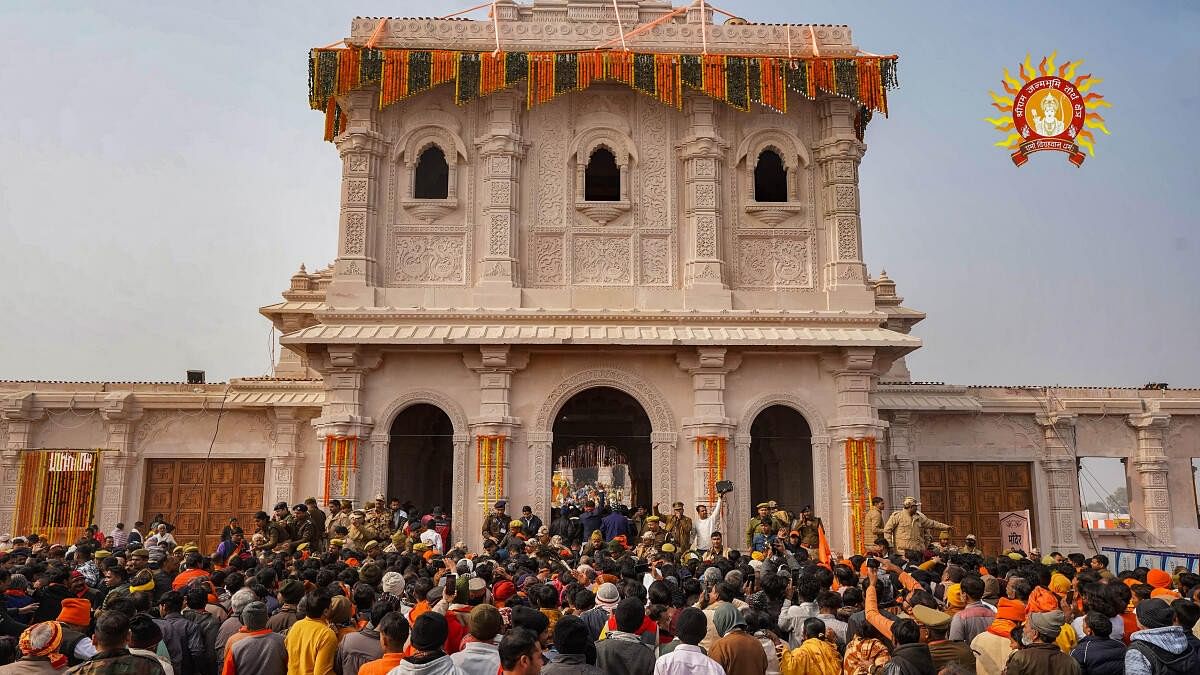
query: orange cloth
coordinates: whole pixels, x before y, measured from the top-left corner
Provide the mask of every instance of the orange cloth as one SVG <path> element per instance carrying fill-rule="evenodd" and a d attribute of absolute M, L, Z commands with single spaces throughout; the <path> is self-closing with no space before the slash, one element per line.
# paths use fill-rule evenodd
<path fill-rule="evenodd" d="M 1026 615 L 1026 607 L 1019 601 L 1006 598 L 1000 598 L 997 604 L 997 612 L 992 624 L 988 627 L 987 632 L 1006 638 L 1010 637 L 1012 629 L 1020 622 L 1024 622 Z"/>
<path fill-rule="evenodd" d="M 1175 591 L 1168 588 L 1157 588 L 1151 592 L 1151 597 L 1163 600 L 1169 604 L 1175 600 L 1180 599 L 1181 595 Z"/>
<path fill-rule="evenodd" d="M 1054 593 L 1042 586 L 1036 586 L 1030 596 L 1027 608 L 1027 613 L 1041 613 L 1053 611 L 1059 609 L 1059 599 Z"/>
<path fill-rule="evenodd" d="M 202 578 L 208 578 L 209 574 L 201 569 L 191 569 L 180 573 L 175 579 L 172 584 L 172 590 L 178 591 L 197 579 Z"/>
<path fill-rule="evenodd" d="M 1171 585 L 1171 578 L 1170 574 L 1162 570 L 1156 569 L 1150 569 L 1147 574 L 1147 583 L 1157 589 L 1169 589 Z"/>
<path fill-rule="evenodd" d="M 91 604 L 89 600 L 77 598 L 66 598 L 61 601 L 61 610 L 57 618 L 59 622 L 86 627 L 90 625 L 91 621 Z"/>
<path fill-rule="evenodd" d="M 1130 638 L 1132 634 L 1140 629 L 1134 611 L 1131 609 L 1119 615 L 1124 624 L 1124 634 L 1122 640 L 1127 646 L 1130 642 Z"/>
<path fill-rule="evenodd" d="M 225 659 L 221 675 L 237 675 L 235 660 L 232 656 L 231 650 L 227 650 Z M 257 631 L 249 631 L 244 627 L 238 631 L 243 635 L 254 636 L 260 636 L 272 633 L 271 629 L 264 629 Z"/>
<path fill-rule="evenodd" d="M 398 666 L 404 658 L 404 653 L 385 653 L 382 658 L 363 664 L 358 670 L 359 675 L 385 675 L 394 668 Z"/>
<path fill-rule="evenodd" d="M 410 625 L 415 624 L 417 618 L 431 610 L 431 606 L 428 600 L 419 601 L 410 612 L 408 617 Z"/>

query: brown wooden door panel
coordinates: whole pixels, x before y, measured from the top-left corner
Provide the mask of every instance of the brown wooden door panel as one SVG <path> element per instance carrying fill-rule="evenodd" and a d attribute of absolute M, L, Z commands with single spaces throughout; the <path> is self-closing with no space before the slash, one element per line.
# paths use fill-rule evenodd
<path fill-rule="evenodd" d="M 194 460 L 148 459 L 143 518 L 148 522 L 156 513 L 163 513 L 176 528 L 173 536 L 182 544 L 194 542 L 206 553 L 211 553 L 219 541 L 220 534 L 231 515 L 238 514 L 244 526 L 261 507 L 264 491 L 265 464 L 264 460 L 217 460 L 210 462 Z"/>
<path fill-rule="evenodd" d="M 975 534 L 981 547 L 989 554 L 995 554 L 1003 549 L 999 531 L 998 512 L 1029 509 L 1036 525 L 1032 487 L 1032 465 L 1026 462 L 920 462 L 918 468 L 921 484 L 922 511 L 930 517 L 952 525 L 955 529 L 952 542 L 960 545 L 966 534 Z"/>

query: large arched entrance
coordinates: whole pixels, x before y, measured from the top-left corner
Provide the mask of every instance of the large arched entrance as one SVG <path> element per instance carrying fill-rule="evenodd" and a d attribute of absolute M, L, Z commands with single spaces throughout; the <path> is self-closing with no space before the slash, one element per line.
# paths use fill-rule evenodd
<path fill-rule="evenodd" d="M 566 494 L 580 495 L 595 484 L 602 483 L 610 487 L 609 494 L 619 498 L 625 505 L 649 505 L 652 501 L 651 421 L 642 406 L 629 394 L 614 388 L 601 386 L 587 389 L 574 395 L 561 407 L 554 420 L 551 470 L 553 483 L 552 506 L 557 508 Z"/>
<path fill-rule="evenodd" d="M 452 493 L 454 465 L 453 426 L 450 417 L 434 404 L 418 403 L 406 408 L 395 417 L 389 432 L 387 496 L 399 498 L 403 502 L 412 502 L 420 513 L 428 513 L 434 506 L 441 506 L 449 515 L 453 507 Z"/>
<path fill-rule="evenodd" d="M 811 430 L 804 416 L 793 408 L 783 405 L 773 405 L 764 409 L 755 417 L 751 427 L 751 440 L 749 452 L 749 468 L 751 505 L 774 500 L 790 512 L 797 513 L 802 506 L 814 504 L 813 462 Z M 828 514 L 815 514 L 827 518 Z"/>

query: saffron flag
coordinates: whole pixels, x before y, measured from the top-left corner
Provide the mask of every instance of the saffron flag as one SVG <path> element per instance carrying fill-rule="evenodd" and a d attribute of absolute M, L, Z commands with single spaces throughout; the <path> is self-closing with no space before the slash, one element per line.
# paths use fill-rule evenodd
<path fill-rule="evenodd" d="M 818 524 L 818 553 L 821 564 L 826 567 L 832 570 L 832 558 L 831 551 L 823 525 L 820 521 Z"/>

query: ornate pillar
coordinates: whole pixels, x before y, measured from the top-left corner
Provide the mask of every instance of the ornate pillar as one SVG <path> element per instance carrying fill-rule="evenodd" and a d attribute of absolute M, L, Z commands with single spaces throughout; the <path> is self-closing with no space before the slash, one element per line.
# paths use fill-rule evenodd
<path fill-rule="evenodd" d="M 727 417 L 724 399 L 726 376 L 737 368 L 742 360 L 740 354 L 727 355 L 727 349 L 723 347 L 697 347 L 694 351 L 677 353 L 676 360 L 680 368 L 691 375 L 693 387 L 693 416 L 683 420 L 684 438 L 689 447 L 686 455 L 693 458 L 694 503 L 712 506 L 707 489 L 711 473 L 713 481 L 731 477 L 735 471 L 735 464 L 739 456 L 735 444 L 730 442 L 735 423 Z M 708 454 L 702 450 L 697 453 L 698 441 L 701 437 L 719 439 L 724 446 L 726 458 L 724 475 L 719 474 L 719 467 L 710 463 Z M 671 500 L 676 498 L 672 493 Z"/>
<path fill-rule="evenodd" d="M 520 163 L 528 145 L 520 136 L 520 106 L 516 94 L 510 91 L 495 94 L 486 98 L 485 133 L 475 140 L 482 167 L 484 184 L 481 199 L 486 248 L 482 261 L 481 286 L 486 289 L 481 295 L 482 307 L 518 307 L 520 303 L 518 256 L 518 233 L 520 194 Z"/>
<path fill-rule="evenodd" d="M 1042 550 L 1072 550 L 1079 547 L 1077 533 L 1081 525 L 1078 492 L 1078 469 L 1072 449 L 1075 444 L 1075 423 L 1078 415 L 1062 412 L 1035 414 L 1035 422 L 1041 427 L 1043 434 L 1043 453 L 1041 468 L 1047 482 L 1049 499 L 1051 531 L 1049 547 L 1042 543 Z M 1048 536 L 1042 532 L 1039 538 L 1044 541 Z"/>
<path fill-rule="evenodd" d="M 134 434 L 137 422 L 143 415 L 132 393 L 116 393 L 108 395 L 100 412 L 106 424 L 106 440 L 105 449 L 100 458 L 99 493 L 95 496 L 99 512 L 93 516 L 102 530 L 111 529 L 118 522 L 128 522 L 135 519 L 140 505 L 130 503 L 131 491 L 130 478 L 135 472 L 139 459 L 134 443 Z"/>
<path fill-rule="evenodd" d="M 285 501 L 292 505 L 310 496 L 320 499 L 319 494 L 300 494 L 297 475 L 304 453 L 299 443 L 300 429 L 304 419 L 299 408 L 275 407 L 270 409 L 273 426 L 273 440 L 266 473 L 268 484 L 265 494 L 270 496 L 267 502 Z M 239 509 L 248 510 L 248 505 L 237 505 Z"/>
<path fill-rule="evenodd" d="M 340 484 L 330 489 L 329 497 L 356 501 L 356 507 L 362 503 L 360 477 L 362 463 L 374 425 L 374 419 L 362 414 L 362 391 L 367 373 L 383 362 L 379 352 L 365 350 L 357 345 L 330 345 L 321 368 L 326 388 L 326 397 L 321 416 L 312 421 L 320 449 L 320 492 L 324 492 L 324 483 L 329 475 L 324 449 L 328 438 L 344 437 L 357 439 L 358 449 L 356 460 L 351 467 L 346 494 L 341 494 Z M 373 462 L 381 461 L 377 455 L 372 457 Z"/>
<path fill-rule="evenodd" d="M 1133 464 L 1140 477 L 1139 481 L 1142 493 L 1141 505 L 1143 511 L 1141 520 L 1146 528 L 1154 537 L 1156 546 L 1173 547 L 1173 522 L 1168 491 L 1168 466 L 1164 443 L 1164 434 L 1170 423 L 1170 414 L 1151 411 L 1127 416 L 1127 423 L 1137 431 L 1137 449 Z"/>
<path fill-rule="evenodd" d="M 819 122 L 820 135 L 814 152 L 822 183 L 820 203 L 822 208 L 826 243 L 823 257 L 825 261 L 823 283 L 829 309 L 874 309 L 873 293 L 866 285 L 865 267 L 862 262 L 861 228 L 859 212 L 858 166 L 866 147 L 856 136 L 854 126 L 856 106 L 846 99 L 829 96 L 819 100 L 816 105 Z"/>
<path fill-rule="evenodd" d="M 836 457 L 830 464 L 836 468 L 836 476 L 832 482 L 835 491 L 842 495 L 838 510 L 841 515 L 836 524 L 840 532 L 827 532 L 832 547 L 839 551 L 853 551 L 851 513 L 851 497 L 846 479 L 846 463 L 845 442 L 850 439 L 883 438 L 889 423 L 879 419 L 870 397 L 883 362 L 877 363 L 875 350 L 870 348 L 842 348 L 838 353 L 822 356 L 822 364 L 834 379 L 836 391 L 836 416 L 830 425 L 830 446 L 826 456 L 831 453 Z M 814 459 L 817 455 L 816 439 L 814 439 Z M 828 505 L 823 505 L 829 514 Z"/>
<path fill-rule="evenodd" d="M 673 432 L 651 432 L 651 444 L 652 456 L 655 466 L 662 468 L 654 474 L 652 489 L 654 500 L 667 505 L 677 498 L 677 488 L 675 478 L 675 459 L 677 455 L 677 449 L 678 435 Z"/>
<path fill-rule="evenodd" d="M 528 353 L 511 353 L 508 345 L 480 345 L 477 351 L 464 352 L 464 364 L 479 375 L 480 397 L 479 415 L 469 419 L 474 445 L 474 456 L 468 450 L 468 466 L 479 459 L 479 453 L 491 452 L 491 462 L 499 462 L 503 475 L 496 494 L 488 495 L 481 485 L 476 486 L 478 508 L 455 517 L 460 524 L 465 523 L 468 528 L 468 542 L 478 544 L 479 530 L 482 524 L 482 515 L 492 508 L 491 500 L 508 499 L 510 492 L 510 481 L 513 451 L 516 446 L 515 437 L 522 420 L 511 415 L 510 397 L 513 374 L 528 365 Z M 504 453 L 500 458 L 488 440 L 497 437 L 503 438 Z"/>
<path fill-rule="evenodd" d="M 913 456 L 913 442 L 912 429 L 916 415 L 907 411 L 897 411 L 892 413 L 888 433 L 888 448 L 887 473 L 889 493 L 887 505 L 890 508 L 898 507 L 906 496 L 919 497 L 919 487 L 916 480 L 917 472 L 917 464 Z"/>
<path fill-rule="evenodd" d="M 337 148 L 343 161 L 338 258 L 335 265 L 335 280 L 342 288 L 341 292 L 333 291 L 334 295 L 347 294 L 347 301 L 354 299 L 368 306 L 375 305 L 365 287 L 379 284 L 378 264 L 382 251 L 377 250 L 381 240 L 382 225 L 379 221 L 380 197 L 385 191 L 384 161 L 387 145 L 376 124 L 376 93 L 363 90 L 346 94 L 341 101 L 349 117 L 346 132 L 336 139 Z"/>
<path fill-rule="evenodd" d="M 34 424 L 45 416 L 45 410 L 36 404 L 35 395 L 31 392 L 14 394 L 3 401 L 0 413 L 6 423 L 6 446 L 0 449 L 0 478 L 4 479 L 0 485 L 0 531 L 13 532 L 20 480 L 21 451 L 30 448 Z"/>
<path fill-rule="evenodd" d="M 687 247 L 684 279 L 689 299 L 706 309 L 731 307 L 731 295 L 724 280 L 724 267 L 721 242 L 721 206 L 722 174 L 727 144 L 717 133 L 713 99 L 702 95 L 691 95 L 686 98 L 687 115 L 690 126 L 687 137 L 677 146 L 684 164 L 684 231 L 691 234 Z"/>
<path fill-rule="evenodd" d="M 551 508 L 551 482 L 553 473 L 552 460 L 552 452 L 553 432 L 530 431 L 526 433 L 527 450 L 529 454 L 530 464 L 530 473 L 533 493 L 531 505 L 534 513 L 540 517 L 546 523 L 550 522 Z"/>

